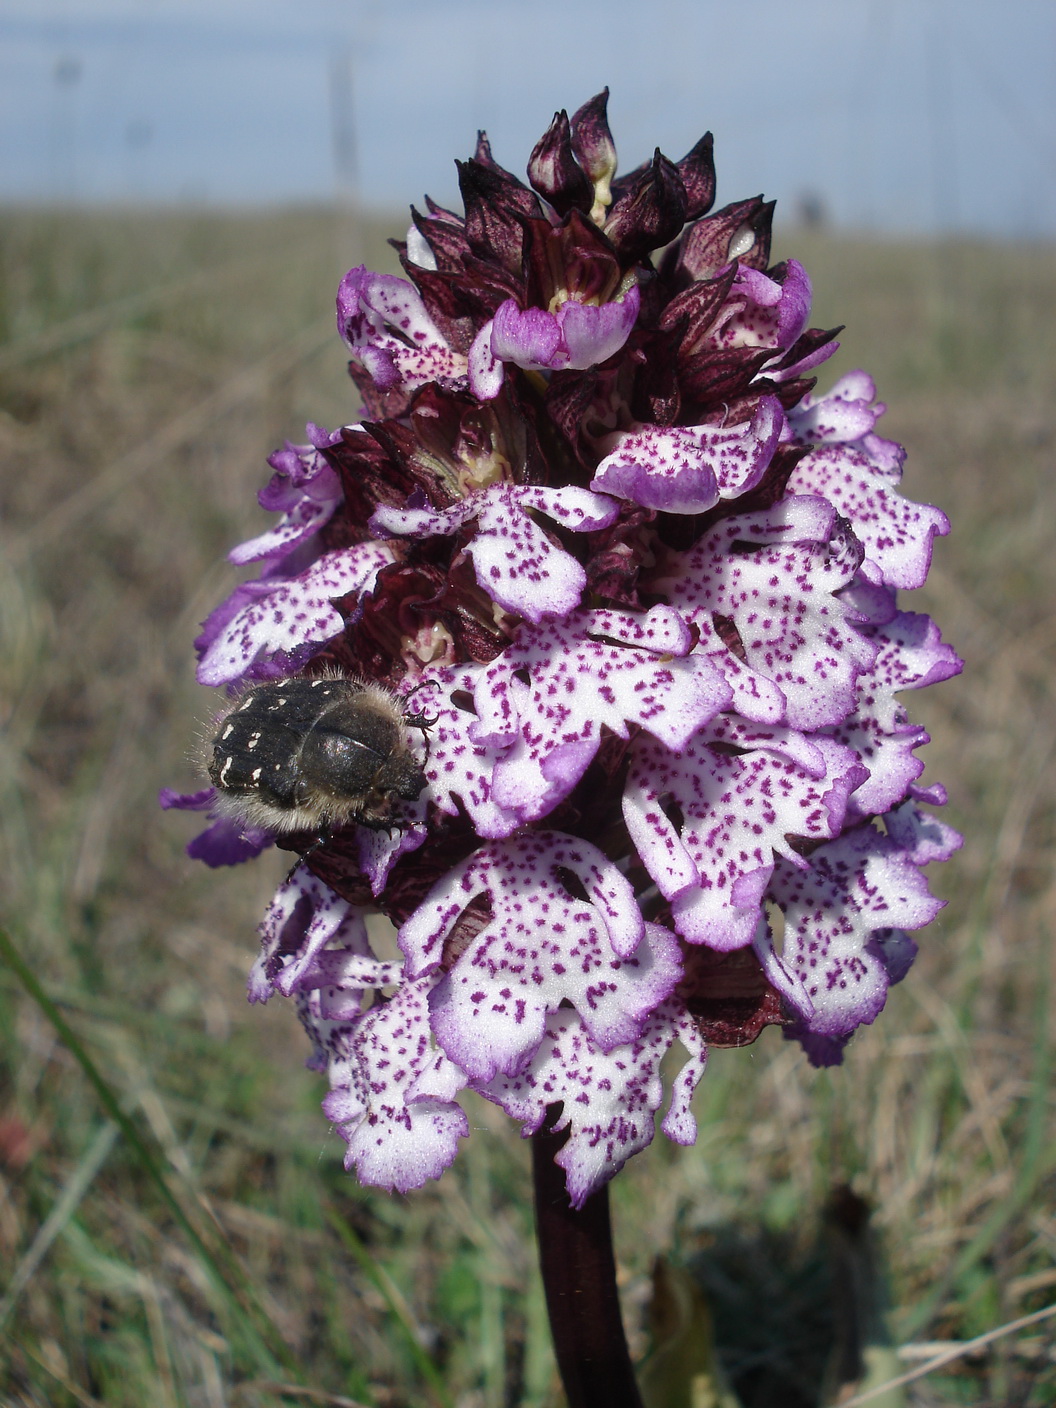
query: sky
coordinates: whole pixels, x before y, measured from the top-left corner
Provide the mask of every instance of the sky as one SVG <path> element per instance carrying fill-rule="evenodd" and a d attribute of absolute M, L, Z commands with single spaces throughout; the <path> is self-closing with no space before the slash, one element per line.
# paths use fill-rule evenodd
<path fill-rule="evenodd" d="M 518 173 L 557 108 L 574 109 L 608 83 L 611 122 L 624 169 L 660 148 L 677 161 L 707 128 L 715 133 L 720 203 L 764 191 L 791 218 L 811 203 L 837 227 L 908 233 L 950 230 L 1031 240 L 1056 237 L 1056 4 L 1049 0 L 612 0 L 0 0 L 0 202 L 285 204 L 353 195 L 365 205 L 388 209 L 419 203 L 425 190 L 445 205 L 457 202 L 453 157 L 470 155 L 479 126 L 488 131 L 497 160 Z"/>

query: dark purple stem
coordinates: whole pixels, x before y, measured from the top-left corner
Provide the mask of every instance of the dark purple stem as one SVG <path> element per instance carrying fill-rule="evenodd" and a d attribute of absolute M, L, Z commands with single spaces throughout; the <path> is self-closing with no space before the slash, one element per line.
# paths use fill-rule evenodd
<path fill-rule="evenodd" d="M 532 1139 L 536 1221 L 540 1259 L 555 1353 L 570 1408 L 642 1408 L 623 1326 L 617 1290 L 607 1186 L 591 1197 L 579 1212 L 570 1207 L 563 1171 L 553 1162 L 567 1135 L 541 1132 Z"/>

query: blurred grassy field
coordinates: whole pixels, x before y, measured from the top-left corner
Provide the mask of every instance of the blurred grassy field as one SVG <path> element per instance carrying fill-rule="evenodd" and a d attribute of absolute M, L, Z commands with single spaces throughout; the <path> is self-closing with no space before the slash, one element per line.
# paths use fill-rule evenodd
<path fill-rule="evenodd" d="M 543 1408 L 559 1403 L 531 1237 L 527 1149 L 503 1115 L 481 1102 L 470 1110 L 475 1133 L 445 1178 L 405 1200 L 361 1189 L 341 1170 L 342 1145 L 320 1116 L 320 1079 L 303 1069 L 305 1042 L 290 1006 L 248 1010 L 243 990 L 261 910 L 288 863 L 281 855 L 217 875 L 183 857 L 194 819 L 157 812 L 158 787 L 193 785 L 188 751 L 213 702 L 193 681 L 191 643 L 198 622 L 234 581 L 223 552 L 264 525 L 255 501 L 268 452 L 310 418 L 333 426 L 357 412 L 330 312 L 338 277 L 357 260 L 392 268 L 382 228 L 320 210 L 270 216 L 6 214 L 0 218 L 0 680 L 1 919 L 137 1130 L 141 1149 L 113 1125 L 81 1068 L 14 972 L 0 968 L 0 1391 L 5 1405 L 206 1408 L 307 1403 Z M 774 257 L 800 256 L 815 277 L 815 323 L 849 325 L 822 385 L 855 365 L 871 370 L 891 410 L 881 429 L 908 444 L 907 493 L 945 507 L 955 526 L 913 608 L 932 611 L 968 662 L 964 677 L 906 702 L 933 733 L 927 778 L 946 782 L 967 847 L 932 880 L 951 904 L 923 937 L 920 961 L 874 1030 L 863 1030 L 841 1070 L 817 1073 L 772 1029 L 750 1050 L 715 1052 L 697 1105 L 702 1135 L 692 1151 L 657 1144 L 615 1181 L 618 1256 L 634 1349 L 645 1353 L 651 1264 L 661 1250 L 706 1288 L 723 1356 L 747 1408 L 811 1408 L 834 1329 L 822 1211 L 845 1183 L 870 1202 L 887 1264 L 895 1343 L 970 1337 L 1056 1300 L 1056 1148 L 1050 1096 L 1056 638 L 1056 262 L 1050 249 L 883 244 L 786 231 Z M 1051 1322 L 912 1386 L 907 1403 L 1056 1404 Z M 143 1151 L 157 1162 L 195 1240 L 147 1173 Z"/>

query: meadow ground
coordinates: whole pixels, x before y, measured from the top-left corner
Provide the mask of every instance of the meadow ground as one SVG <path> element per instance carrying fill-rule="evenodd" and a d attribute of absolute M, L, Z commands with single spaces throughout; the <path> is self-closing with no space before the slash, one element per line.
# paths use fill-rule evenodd
<path fill-rule="evenodd" d="M 0 691 L 0 915 L 13 940 L 117 1100 L 136 1137 L 119 1130 L 50 1018 L 13 970 L 0 964 L 0 1394 L 6 1405 L 208 1408 L 305 1403 L 547 1408 L 559 1402 L 533 1256 L 526 1147 L 499 1111 L 473 1106 L 474 1135 L 444 1179 L 405 1199 L 361 1189 L 341 1168 L 342 1144 L 319 1113 L 320 1079 L 303 1068 L 305 1041 L 290 1006 L 248 1009 L 243 991 L 259 914 L 288 862 L 276 854 L 230 872 L 210 873 L 183 857 L 194 819 L 156 810 L 159 786 L 190 787 L 193 734 L 216 706 L 192 681 L 195 626 L 235 580 L 223 553 L 264 524 L 254 499 L 270 450 L 310 419 L 336 425 L 357 412 L 329 312 L 339 275 L 358 259 L 392 268 L 380 227 L 320 210 L 268 216 L 6 214 L 0 218 Z M 955 526 L 913 608 L 932 611 L 968 663 L 963 677 L 906 702 L 933 734 L 926 778 L 946 782 L 966 848 L 932 880 L 950 905 L 922 938 L 920 961 L 839 1070 L 817 1073 L 772 1029 L 752 1049 L 715 1052 L 696 1106 L 702 1135 L 692 1151 L 654 1144 L 613 1187 L 621 1279 L 635 1352 L 647 1352 L 651 1267 L 658 1250 L 706 1292 L 721 1353 L 746 1408 L 812 1408 L 839 1319 L 830 1289 L 840 1266 L 886 1287 L 894 1345 L 972 1337 L 1056 1300 L 1056 1146 L 1049 1089 L 1056 771 L 1056 260 L 1051 249 L 885 243 L 785 231 L 774 257 L 801 256 L 816 281 L 815 323 L 849 325 L 823 380 L 864 365 L 892 407 L 881 429 L 908 445 L 907 493 L 944 506 Z M 1052 1321 L 916 1383 L 904 1402 L 1009 1407 L 1056 1403 Z M 824 1213 L 843 1184 L 868 1201 L 887 1272 Z"/>

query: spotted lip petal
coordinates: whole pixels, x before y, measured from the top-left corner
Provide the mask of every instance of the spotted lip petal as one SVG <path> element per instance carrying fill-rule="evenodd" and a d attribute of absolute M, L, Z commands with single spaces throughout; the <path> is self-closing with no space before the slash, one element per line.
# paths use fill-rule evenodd
<path fill-rule="evenodd" d="M 616 446 L 599 464 L 590 488 L 632 500 L 644 507 L 671 513 L 688 514 L 708 511 L 721 498 L 734 498 L 754 487 L 765 473 L 780 439 L 785 417 L 777 398 L 763 397 L 751 422 L 728 430 L 712 426 L 674 427 L 647 426 L 618 436 Z"/>
<path fill-rule="evenodd" d="M 891 619 L 870 629 L 868 633 L 880 648 L 874 664 L 858 677 L 855 712 L 831 731 L 835 739 L 853 749 L 870 774 L 857 788 L 851 799 L 852 808 L 861 816 L 884 813 L 905 798 L 910 786 L 923 770 L 924 763 L 914 755 L 914 750 L 929 740 L 926 731 L 909 723 L 903 706 L 896 697 L 898 691 L 922 688 L 957 675 L 963 664 L 950 646 L 942 641 L 937 627 L 928 616 L 898 611 Z"/>
<path fill-rule="evenodd" d="M 661 605 L 640 616 L 606 610 L 578 613 L 561 622 L 522 628 L 504 653 L 479 672 L 473 698 L 478 719 L 468 729 L 473 740 L 501 751 L 493 768 L 491 790 L 494 801 L 521 825 L 539 819 L 569 795 L 600 748 L 603 726 L 622 739 L 628 737 L 628 723 L 638 724 L 677 749 L 731 700 L 730 689 L 708 657 L 690 653 L 694 637 L 677 613 Z"/>
<path fill-rule="evenodd" d="M 714 614 L 731 620 L 739 635 L 745 662 L 779 688 L 785 697 L 784 722 L 805 732 L 843 720 L 855 705 L 854 681 L 874 660 L 878 648 L 857 630 L 855 610 L 834 595 L 853 580 L 862 556 L 860 546 L 840 524 L 832 506 L 820 497 L 794 496 L 756 513 L 732 516 L 721 521 L 656 586 L 685 618 L 710 628 Z"/>
<path fill-rule="evenodd" d="M 885 815 L 885 825 L 889 835 L 913 864 L 922 865 L 932 862 L 948 860 L 963 844 L 963 838 L 950 826 L 931 814 L 922 812 L 913 801 L 907 801 Z M 939 801 L 935 798 L 928 798 L 934 805 Z"/>
<path fill-rule="evenodd" d="M 330 520 L 344 496 L 336 473 L 313 445 L 298 446 L 287 442 L 285 449 L 274 453 L 268 461 L 275 471 L 272 480 L 258 496 L 261 506 L 270 511 L 283 513 L 282 520 L 266 532 L 236 547 L 227 555 L 230 561 L 239 565 L 258 559 L 281 557 L 315 534 Z"/>
<path fill-rule="evenodd" d="M 301 574 L 287 578 L 277 576 L 246 585 L 239 592 L 251 587 L 250 600 L 216 631 L 201 658 L 196 676 L 201 684 L 222 685 L 253 676 L 260 663 L 272 662 L 278 675 L 290 673 L 291 659 L 300 661 L 343 629 L 344 619 L 332 603 L 336 599 L 369 590 L 379 570 L 393 561 L 393 553 L 382 543 L 365 543 L 326 553 Z M 212 617 L 203 630 L 208 637 Z"/>
<path fill-rule="evenodd" d="M 740 267 L 734 280 L 727 314 L 710 336 L 714 344 L 723 348 L 746 347 L 770 347 L 783 349 L 791 347 L 805 327 L 809 316 L 812 293 L 810 280 L 799 261 L 790 260 L 787 265 L 783 284 L 747 264 Z"/>
<path fill-rule="evenodd" d="M 731 651 L 727 642 L 718 632 L 712 619 L 698 613 L 693 616 L 693 623 L 701 635 L 696 650 L 698 654 L 706 655 L 725 680 L 731 692 L 731 710 L 746 719 L 759 723 L 774 724 L 784 719 L 786 703 L 784 694 L 766 674 L 751 667 Z"/>
<path fill-rule="evenodd" d="M 319 531 L 332 515 L 340 496 L 328 502 L 321 503 L 303 494 L 284 515 L 280 524 L 255 538 L 241 544 L 229 552 L 228 559 L 237 565 L 260 559 L 281 556 Z"/>
<path fill-rule="evenodd" d="M 586 572 L 575 558 L 554 544 L 529 515 L 529 510 L 539 511 L 573 532 L 595 531 L 613 522 L 619 510 L 612 500 L 571 485 L 552 489 L 496 483 L 446 510 L 378 508 L 369 523 L 373 533 L 422 537 L 451 535 L 475 518 L 477 532 L 465 548 L 466 555 L 472 559 L 478 580 L 494 601 L 514 613 L 535 622 L 565 614 L 577 606 L 586 583 Z"/>
<path fill-rule="evenodd" d="M 347 1054 L 329 1062 L 330 1091 L 322 1107 L 347 1144 L 345 1167 L 355 1172 L 362 1183 L 405 1193 L 440 1175 L 455 1158 L 459 1139 L 469 1135 L 469 1120 L 454 1098 L 466 1077 L 434 1047 L 431 1039 L 428 998 L 434 978 L 404 983 L 391 1000 L 370 1010 L 346 1037 Z"/>
<path fill-rule="evenodd" d="M 338 332 L 351 350 L 358 357 L 380 391 L 401 387 L 409 391 L 436 379 L 465 377 L 468 369 L 465 356 L 452 350 L 428 313 L 419 291 L 408 281 L 394 276 L 373 273 L 361 265 L 349 271 L 340 284 L 337 299 Z"/>
<path fill-rule="evenodd" d="M 385 987 L 399 980 L 402 964 L 378 961 L 372 954 L 362 913 L 328 888 L 302 865 L 284 882 L 271 901 L 260 927 L 263 948 L 250 974 L 248 989 L 250 1002 L 266 1002 L 274 991 L 286 996 L 323 987 L 355 991 L 355 1012 L 358 1016 L 358 1001 L 364 989 Z"/>
<path fill-rule="evenodd" d="M 592 843 L 544 830 L 484 846 L 442 879 L 400 929 L 399 938 L 411 978 L 434 970 L 442 961 L 445 942 L 469 904 L 479 896 L 490 896 L 491 917 L 436 988 L 432 998 L 433 1029 L 444 1051 L 475 1080 L 490 1080 L 499 1070 L 513 1075 L 529 1061 L 543 1037 L 546 1014 L 567 1001 L 578 1011 L 593 1039 L 604 1051 L 636 1037 L 650 1010 L 672 991 L 680 972 L 676 949 L 641 946 L 645 926 L 631 887 L 619 871 Z M 567 874 L 573 875 L 585 898 L 579 898 L 568 889 Z"/>
<path fill-rule="evenodd" d="M 554 1130 L 570 1129 L 570 1136 L 555 1160 L 566 1172 L 570 1201 L 577 1209 L 630 1158 L 652 1142 L 655 1113 L 664 1099 L 660 1062 L 677 1039 L 690 1054 L 674 1084 L 670 1108 L 663 1122 L 664 1132 L 678 1143 L 689 1144 L 695 1139 L 695 1123 L 689 1108 L 690 1096 L 704 1073 L 706 1053 L 695 1026 L 677 999 L 669 998 L 654 1008 L 637 1039 L 604 1053 L 596 1046 L 576 1013 L 563 1010 L 548 1015 L 544 1038 L 529 1065 L 515 1076 L 501 1075 L 474 1087 L 522 1123 L 522 1135 L 527 1138 L 543 1127 L 549 1107 L 560 1103 L 563 1109 Z M 671 942 L 666 930 L 650 925 L 650 942 Z"/>
<path fill-rule="evenodd" d="M 415 801 L 401 803 L 400 826 L 390 831 L 378 831 L 361 826 L 356 829 L 356 843 L 361 872 L 368 880 L 372 894 L 376 897 L 383 893 L 393 868 L 401 858 L 419 849 L 426 841 L 428 834 L 426 819 L 427 803 L 423 796 Z"/>
<path fill-rule="evenodd" d="M 425 767 L 430 797 L 443 813 L 456 818 L 462 806 L 468 814 L 478 835 L 484 838 L 506 837 L 520 825 L 516 815 L 499 805 L 493 798 L 491 779 L 498 754 L 495 749 L 475 742 L 471 733 L 477 718 L 468 705 L 482 672 L 483 666 L 461 666 L 429 670 L 426 676 L 440 687 L 430 694 L 430 707 L 435 721 L 430 728 L 428 757 Z"/>
<path fill-rule="evenodd" d="M 894 588 L 913 589 L 924 585 L 930 565 L 933 539 L 949 532 L 949 521 L 939 509 L 907 500 L 895 490 L 900 473 L 887 471 L 861 446 L 845 444 L 824 444 L 807 455 L 793 470 L 789 483 L 790 492 L 822 495 L 848 520 L 865 550 L 865 572 L 876 581 Z"/>
<path fill-rule="evenodd" d="M 790 414 L 789 419 L 794 436 L 802 444 L 852 443 L 871 433 L 886 408 L 882 403 L 875 404 L 876 388 L 872 378 L 860 369 L 844 374 L 823 397 L 807 393 Z"/>
<path fill-rule="evenodd" d="M 875 827 L 866 824 L 811 852 L 808 869 L 796 869 L 781 860 L 776 867 L 770 893 L 785 915 L 784 962 L 801 981 L 814 1009 L 802 1024 L 805 1031 L 821 1037 L 839 1038 L 874 1020 L 883 1007 L 891 980 L 885 946 L 889 930 L 914 930 L 929 923 L 944 904 L 930 895 L 924 878 L 910 851 Z"/>
<path fill-rule="evenodd" d="M 752 944 L 760 918 L 760 907 L 779 855 L 795 866 L 803 863 L 786 838 L 831 839 L 839 834 L 851 790 L 866 776 L 853 752 L 822 736 L 807 738 L 781 726 L 761 728 L 724 714 L 695 737 L 679 757 L 646 738 L 636 742 L 624 797 L 624 817 L 637 852 L 663 895 L 672 902 L 673 923 L 686 940 L 724 951 Z M 676 808 L 682 822 L 676 827 L 664 806 Z"/>

